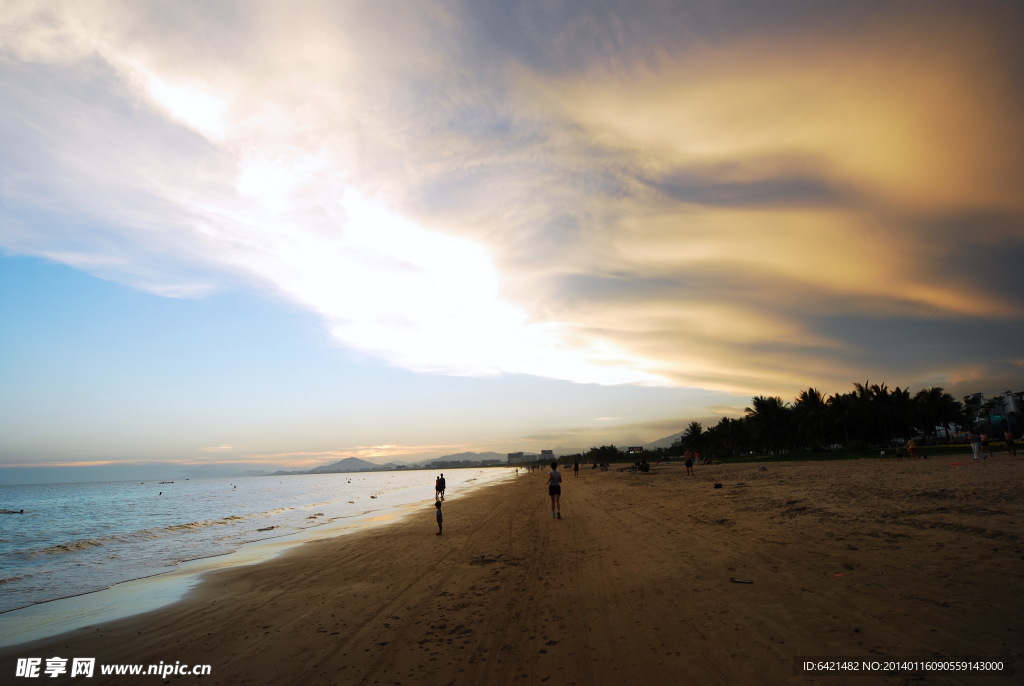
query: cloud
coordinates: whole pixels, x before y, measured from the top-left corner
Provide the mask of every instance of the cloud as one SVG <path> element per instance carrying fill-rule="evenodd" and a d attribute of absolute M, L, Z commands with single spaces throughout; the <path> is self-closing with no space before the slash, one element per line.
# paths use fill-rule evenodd
<path fill-rule="evenodd" d="M 877 4 L 830 13 L 797 4 L 774 18 L 752 9 L 685 5 L 654 9 L 553 3 L 543 6 L 416 3 L 397 12 L 387 3 L 304 3 L 302 9 L 242 3 L 16 3 L 0 22 L 0 146 L 0 246 L 10 252 L 45 257 L 167 297 L 200 297 L 224 286 L 255 285 L 317 313 L 339 342 L 417 372 L 460 375 L 528 374 L 585 383 L 669 385 L 788 394 L 812 380 L 846 384 L 869 367 L 927 379 L 965 375 L 975 356 L 967 343 L 951 344 L 942 358 L 897 354 L 836 321 L 856 322 L 870 330 L 900 327 L 907 348 L 924 351 L 923 338 L 969 324 L 1015 336 L 1023 314 L 1014 264 L 1023 256 L 1019 73 L 1014 9 L 983 2 L 985 11 L 931 8 L 927 15 Z M 994 251 L 1007 266 L 997 277 L 977 268 Z M 992 357 L 1007 359 L 1006 345 L 996 345 Z"/>
<path fill-rule="evenodd" d="M 893 351 L 817 326 L 820 313 L 861 318 L 872 312 L 872 329 L 941 316 L 953 322 L 1019 322 L 1022 312 L 1017 288 L 999 288 L 982 272 L 961 268 L 986 254 L 975 239 L 1020 257 L 1019 221 L 1023 205 L 1011 179 L 1021 178 L 1019 143 L 1007 112 L 1021 112 L 1014 74 L 1001 63 L 1007 38 L 994 17 L 953 14 L 918 22 L 919 17 L 878 17 L 852 36 L 816 35 L 799 26 L 791 33 L 667 53 L 652 63 L 581 70 L 571 78 L 557 75 L 535 79 L 534 86 L 551 109 L 575 125 L 570 129 L 592 159 L 603 156 L 621 171 L 623 193 L 600 198 L 607 221 L 584 275 L 567 274 L 566 282 L 581 281 L 585 287 L 558 290 L 572 307 L 638 355 L 660 362 L 651 369 L 682 384 L 736 390 L 753 387 L 788 392 L 808 377 L 832 381 L 865 368 L 898 368 L 884 361 Z M 995 214 L 964 227 L 965 239 L 949 242 L 932 231 L 936 219 L 957 217 L 982 206 Z M 602 265 L 609 265 L 606 289 L 588 290 Z M 918 376 L 929 362 L 919 358 L 897 371 Z M 1004 213 L 1018 218 L 1008 224 L 997 218 Z M 974 356 L 960 346 L 961 359 Z"/>

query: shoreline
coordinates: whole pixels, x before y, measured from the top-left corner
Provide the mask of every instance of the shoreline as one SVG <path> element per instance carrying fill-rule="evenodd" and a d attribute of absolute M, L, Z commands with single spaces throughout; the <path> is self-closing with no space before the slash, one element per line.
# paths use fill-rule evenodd
<path fill-rule="evenodd" d="M 1024 604 L 1019 560 L 1024 556 L 1024 461 L 1006 457 L 971 465 L 969 457 L 920 460 L 783 463 L 698 466 L 692 478 L 680 464 L 653 466 L 650 474 L 590 471 L 564 474 L 563 520 L 551 519 L 543 474 L 525 472 L 445 503 L 445 534 L 437 537 L 432 502 L 385 526 L 299 545 L 267 562 L 209 572 L 185 598 L 162 609 L 0 650 L 0 673 L 12 672 L 17 657 L 97 657 L 97 664 L 210 664 L 204 683 L 545 683 L 609 684 L 688 683 L 864 683 L 863 675 L 795 675 L 794 659 L 815 656 L 882 658 L 984 656 L 1022 658 L 1018 640 L 1024 621 L 1012 609 Z M 934 674 L 926 683 L 1012 683 L 1008 675 Z M 902 683 L 908 675 L 878 675 L 873 683 Z M 123 683 L 127 677 L 97 676 L 96 683 Z"/>
<path fill-rule="evenodd" d="M 249 542 L 230 552 L 186 561 L 167 571 L 117 583 L 104 588 L 33 604 L 0 613 L 0 650 L 29 642 L 50 638 L 87 626 L 121 620 L 161 609 L 186 599 L 189 593 L 202 583 L 202 576 L 217 570 L 232 569 L 265 563 L 307 543 L 350 535 L 370 526 L 386 526 L 406 515 L 413 505 L 403 505 L 388 513 L 366 513 L 344 523 L 335 523 L 275 537 Z"/>
<path fill-rule="evenodd" d="M 228 552 L 184 561 L 165 571 L 115 583 L 107 587 L 57 598 L 0 612 L 0 650 L 9 649 L 24 643 L 43 640 L 94 624 L 111 622 L 158 610 L 186 599 L 189 593 L 202 583 L 202 577 L 212 571 L 237 568 L 266 562 L 308 543 L 351 535 L 373 526 L 386 526 L 406 516 L 419 505 L 415 503 L 404 503 L 382 510 L 374 510 L 294 532 L 247 542 Z M 478 484 L 475 479 L 459 485 L 457 499 L 482 488 L 508 480 L 512 476 L 507 475 Z"/>

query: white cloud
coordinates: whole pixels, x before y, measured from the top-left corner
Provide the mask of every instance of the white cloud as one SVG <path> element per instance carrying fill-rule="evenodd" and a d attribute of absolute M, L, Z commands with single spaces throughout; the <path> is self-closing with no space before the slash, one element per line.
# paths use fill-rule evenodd
<path fill-rule="evenodd" d="M 938 248 L 926 229 L 936 211 L 1020 213 L 1013 154 L 993 151 L 1019 109 L 1003 95 L 985 21 L 956 41 L 968 57 L 936 80 L 932 61 L 954 21 L 923 25 L 923 40 L 905 40 L 906 17 L 868 23 L 864 36 L 832 41 L 792 28 L 782 37 L 624 46 L 643 38 L 619 23 L 597 44 L 577 40 L 590 17 L 574 17 L 550 55 L 528 53 L 544 23 L 522 20 L 498 46 L 484 41 L 473 9 L 419 2 L 396 15 L 385 3 L 234 4 L 58 3 L 15 2 L 0 17 L 0 146 L 0 245 L 12 252 L 44 256 L 163 295 L 193 298 L 240 277 L 275 291 L 319 314 L 338 341 L 412 370 L 459 375 L 531 374 L 580 382 L 790 388 L 807 372 L 846 376 L 867 354 L 840 363 L 857 346 L 814 318 L 871 312 L 1014 317 L 1021 307 L 980 275 L 940 281 L 932 274 L 956 265 L 956 250 Z M 877 39 L 875 53 L 863 53 L 865 38 Z M 915 99 L 898 97 L 912 83 Z M 890 50 L 903 58 L 891 69 Z"/>

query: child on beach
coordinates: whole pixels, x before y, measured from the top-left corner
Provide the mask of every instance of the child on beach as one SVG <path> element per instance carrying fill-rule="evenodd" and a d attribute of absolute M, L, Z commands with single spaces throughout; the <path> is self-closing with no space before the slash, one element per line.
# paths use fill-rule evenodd
<path fill-rule="evenodd" d="M 442 524 L 443 520 L 442 511 L 442 503 L 439 499 L 435 501 L 436 515 L 436 519 L 438 527 L 438 531 L 436 535 L 442 535 Z"/>

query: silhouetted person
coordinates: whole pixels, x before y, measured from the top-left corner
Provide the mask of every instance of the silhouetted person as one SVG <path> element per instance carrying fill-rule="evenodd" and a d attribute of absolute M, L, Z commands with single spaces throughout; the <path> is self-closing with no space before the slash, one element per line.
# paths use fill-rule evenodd
<path fill-rule="evenodd" d="M 551 464 L 551 470 L 548 476 L 548 489 L 552 507 L 552 517 L 560 519 L 560 502 L 562 475 L 558 470 L 558 464 L 554 460 Z"/>

